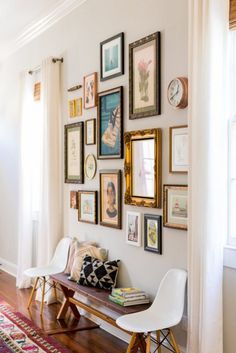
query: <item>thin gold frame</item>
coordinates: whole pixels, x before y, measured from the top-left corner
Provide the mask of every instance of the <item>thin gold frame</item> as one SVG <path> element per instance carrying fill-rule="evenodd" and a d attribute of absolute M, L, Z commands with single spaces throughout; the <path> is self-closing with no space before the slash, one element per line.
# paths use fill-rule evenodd
<path fill-rule="evenodd" d="M 125 148 L 125 157 L 124 170 L 126 183 L 125 200 L 125 204 L 128 204 L 136 206 L 154 208 L 161 208 L 161 175 L 162 177 L 161 167 L 162 163 L 161 162 L 162 140 L 162 133 L 161 129 L 146 129 L 142 130 L 127 132 L 124 134 Z M 155 147 L 154 177 L 155 178 L 154 189 L 154 196 L 153 198 L 137 196 L 132 195 L 132 174 L 133 170 L 132 161 L 132 141 L 139 140 L 145 140 L 146 139 L 154 139 Z"/>

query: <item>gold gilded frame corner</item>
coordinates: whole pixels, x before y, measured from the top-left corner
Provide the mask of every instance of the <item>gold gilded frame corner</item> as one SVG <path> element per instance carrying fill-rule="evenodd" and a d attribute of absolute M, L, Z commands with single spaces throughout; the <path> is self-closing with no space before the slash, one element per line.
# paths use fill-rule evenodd
<path fill-rule="evenodd" d="M 126 185 L 125 196 L 124 200 L 126 204 L 142 207 L 157 208 L 161 208 L 161 193 L 162 189 L 161 184 L 162 169 L 161 171 L 162 161 L 162 133 L 161 129 L 157 128 L 158 129 L 149 129 L 127 132 L 124 134 L 125 152 L 124 172 L 125 176 Z M 154 175 L 155 179 L 154 188 L 154 196 L 153 198 L 137 196 L 132 195 L 132 175 L 133 171 L 132 160 L 132 141 L 149 139 L 154 138 L 155 152 Z"/>

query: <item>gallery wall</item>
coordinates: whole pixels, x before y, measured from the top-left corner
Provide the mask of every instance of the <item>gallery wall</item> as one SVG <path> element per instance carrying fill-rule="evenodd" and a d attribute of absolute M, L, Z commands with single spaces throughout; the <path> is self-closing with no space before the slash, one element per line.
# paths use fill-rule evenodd
<path fill-rule="evenodd" d="M 187 184 L 187 175 L 169 174 L 169 126 L 187 125 L 187 109 L 175 110 L 168 104 L 166 92 L 169 83 L 175 76 L 187 76 L 187 0 L 143 0 L 89 0 L 29 44 L 7 59 L 0 68 L 0 97 L 7 97 L 0 101 L 0 217 L 0 259 L 14 272 L 17 261 L 17 210 L 18 194 L 20 109 L 19 101 L 20 83 L 20 72 L 38 66 L 46 56 L 63 56 L 62 73 L 62 99 L 63 117 L 62 130 L 65 124 L 97 117 L 96 108 L 84 110 L 82 118 L 69 119 L 68 108 L 68 100 L 82 96 L 82 90 L 68 94 L 67 88 L 82 82 L 84 76 L 100 69 L 99 42 L 123 31 L 125 35 L 125 74 L 116 78 L 102 82 L 98 81 L 98 92 L 123 85 L 124 89 L 124 131 L 129 131 L 147 128 L 161 128 L 163 136 L 162 171 L 162 184 Z M 70 209 L 69 198 L 71 190 L 99 190 L 99 172 L 92 181 L 85 180 L 85 184 L 77 185 L 66 184 L 62 185 L 64 197 L 64 235 L 76 236 L 82 239 L 95 240 L 103 247 L 109 249 L 109 259 L 121 259 L 119 285 L 126 286 L 134 285 L 142 288 L 154 296 L 161 278 L 171 267 L 186 268 L 187 258 L 187 231 L 163 228 L 162 238 L 163 242 L 163 255 L 143 251 L 143 245 L 139 248 L 126 244 L 125 237 L 126 210 L 162 215 L 164 210 L 129 206 L 122 204 L 122 231 L 97 225 L 78 223 L 76 210 Z M 128 111 L 128 44 L 157 31 L 161 31 L 161 115 L 137 120 L 129 120 Z M 124 169 L 124 160 L 98 160 L 97 169 Z M 89 153 L 97 154 L 96 146 L 85 146 L 85 156 Z M 184 347 L 186 334 L 180 326 L 179 342 Z M 126 188 L 122 177 L 122 197 Z"/>

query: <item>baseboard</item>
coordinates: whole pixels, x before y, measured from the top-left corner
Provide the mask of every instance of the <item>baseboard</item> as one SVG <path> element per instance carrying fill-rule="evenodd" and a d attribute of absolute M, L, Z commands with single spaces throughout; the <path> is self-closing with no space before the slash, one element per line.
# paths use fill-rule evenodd
<path fill-rule="evenodd" d="M 2 258 L 0 258 L 0 262 L 1 266 L 0 269 L 1 269 L 5 272 L 6 272 L 11 275 L 15 277 L 16 277 L 17 271 L 17 265 L 14 264 Z"/>

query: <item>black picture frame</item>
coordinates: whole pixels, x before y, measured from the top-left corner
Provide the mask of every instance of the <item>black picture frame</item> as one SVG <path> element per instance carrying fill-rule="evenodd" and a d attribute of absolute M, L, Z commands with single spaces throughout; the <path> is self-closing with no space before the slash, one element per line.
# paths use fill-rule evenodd
<path fill-rule="evenodd" d="M 161 114 L 161 37 L 160 32 L 156 32 L 152 34 L 134 42 L 129 45 L 129 119 L 131 120 L 141 118 L 149 117 L 159 115 Z M 135 113 L 134 108 L 134 83 L 133 85 L 134 79 L 134 52 L 138 47 L 142 47 L 154 41 L 156 47 L 155 54 L 155 73 L 156 73 L 154 77 L 156 82 L 154 89 L 154 95 L 155 103 L 149 107 L 139 108 Z"/>
<path fill-rule="evenodd" d="M 100 80 L 103 81 L 114 78 L 120 76 L 124 74 L 124 32 L 122 32 L 118 34 L 105 40 L 100 43 Z M 109 75 L 105 77 L 104 75 L 103 68 L 103 60 L 104 62 L 103 53 L 103 47 L 104 45 L 117 39 L 118 38 L 120 38 L 120 71 L 114 74 Z"/>
<path fill-rule="evenodd" d="M 65 183 L 74 184 L 83 184 L 84 182 L 84 123 L 82 122 L 76 122 L 78 123 L 68 124 L 64 126 L 64 165 L 65 179 Z M 78 161 L 79 165 L 79 175 L 69 175 L 68 160 L 68 135 L 71 131 L 77 130 L 79 131 L 80 138 L 78 146 L 79 150 L 75 153 L 80 156 L 80 160 Z"/>
<path fill-rule="evenodd" d="M 156 253 L 161 255 L 162 253 L 162 216 L 158 215 L 150 214 L 144 214 L 144 250 Z M 157 235 L 156 233 L 157 239 L 157 247 L 151 247 L 148 243 L 148 228 L 147 230 L 149 220 L 153 220 L 157 222 Z"/>

